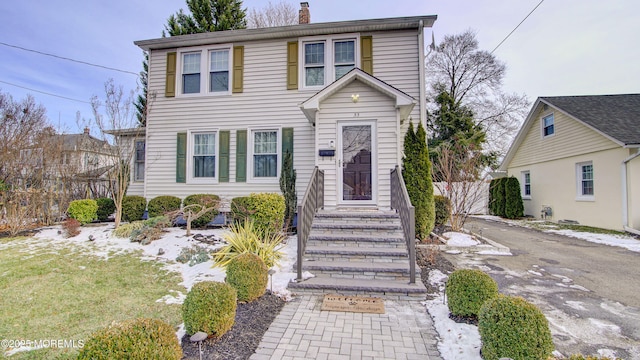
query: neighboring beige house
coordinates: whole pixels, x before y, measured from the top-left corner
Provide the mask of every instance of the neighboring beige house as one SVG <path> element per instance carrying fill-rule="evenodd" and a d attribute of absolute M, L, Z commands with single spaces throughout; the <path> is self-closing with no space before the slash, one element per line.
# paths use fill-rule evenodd
<path fill-rule="evenodd" d="M 640 94 L 618 95 L 541 97 L 536 101 L 501 165 L 501 169 L 520 180 L 526 215 L 545 217 L 554 221 L 572 220 L 584 225 L 632 232 L 640 235 Z"/>
<path fill-rule="evenodd" d="M 136 41 L 136 45 L 149 53 L 149 110 L 146 129 L 146 164 L 143 187 L 135 181 L 128 192 L 142 195 L 148 199 L 161 195 L 173 195 L 183 198 L 194 193 L 214 193 L 227 200 L 254 192 L 280 192 L 279 181 L 284 151 L 292 151 L 297 177 L 298 200 L 301 200 L 315 166 L 324 171 L 324 206 L 328 209 L 357 206 L 390 209 L 390 171 L 401 163 L 404 135 L 411 120 L 415 124 L 426 119 L 424 52 L 424 29 L 432 26 L 437 16 L 408 17 L 308 24 L 269 28 L 223 31 Z M 302 11 L 308 11 L 308 4 L 304 3 Z"/>
<path fill-rule="evenodd" d="M 130 162 L 130 178 L 129 185 L 127 189 L 127 195 L 133 195 L 144 196 L 144 186 L 146 162 L 146 130 L 144 126 L 136 128 L 109 130 L 104 132 L 114 136 L 116 144 L 120 149 L 119 154 L 123 160 Z"/>

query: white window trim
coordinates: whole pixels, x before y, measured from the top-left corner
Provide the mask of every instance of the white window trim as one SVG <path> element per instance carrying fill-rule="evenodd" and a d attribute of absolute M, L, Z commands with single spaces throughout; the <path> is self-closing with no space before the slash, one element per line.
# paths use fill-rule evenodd
<path fill-rule="evenodd" d="M 318 36 L 299 38 L 298 43 L 299 84 L 302 84 L 301 89 L 306 90 L 318 90 L 322 89 L 335 81 L 334 47 L 334 42 L 342 40 L 354 40 L 355 62 L 354 67 L 359 69 L 361 61 L 360 34 L 358 33 L 352 33 L 350 34 L 343 34 L 328 36 Z M 325 71 L 324 75 L 325 83 L 320 86 L 306 86 L 304 48 L 305 43 L 315 43 L 318 42 L 325 42 L 325 58 L 324 65 Z"/>
<path fill-rule="evenodd" d="M 552 137 L 556 134 L 557 130 L 556 121 L 554 112 L 550 112 L 540 117 L 541 130 L 541 134 L 542 138 L 548 138 Z M 545 126 L 544 119 L 548 117 L 549 116 L 553 116 L 553 125 L 554 131 L 552 134 L 546 135 L 544 134 Z"/>
<path fill-rule="evenodd" d="M 278 184 L 281 172 L 282 154 L 282 126 L 270 126 L 268 127 L 251 127 L 247 129 L 248 135 L 247 148 L 247 164 L 248 162 L 247 171 L 248 171 L 247 182 L 250 183 Z M 254 131 L 277 131 L 277 171 L 276 176 L 272 178 L 254 177 Z"/>
<path fill-rule="evenodd" d="M 595 169 L 592 161 L 586 161 L 584 162 L 576 163 L 575 169 L 576 173 L 576 201 L 595 201 Z M 582 195 L 582 166 L 591 165 L 593 169 L 593 175 L 594 175 L 592 180 L 594 184 L 594 195 Z"/>
<path fill-rule="evenodd" d="M 132 174 L 132 182 L 139 183 L 143 183 L 145 179 L 146 175 L 146 140 L 142 139 L 135 139 L 134 141 L 133 152 L 134 150 L 133 162 L 134 164 Z M 137 142 L 141 142 L 145 143 L 145 157 L 142 162 L 143 167 L 144 171 L 142 179 L 137 179 L 136 165 L 137 165 Z"/>
<path fill-rule="evenodd" d="M 190 184 L 218 184 L 219 180 L 219 156 L 220 151 L 219 136 L 220 129 L 216 128 L 202 128 L 198 129 L 191 129 L 187 131 L 187 157 L 186 161 L 187 183 Z M 198 134 L 209 134 L 214 132 L 215 136 L 215 177 L 197 178 L 193 176 L 193 167 L 194 166 L 193 159 L 194 153 L 193 146 L 194 144 L 193 135 Z"/>
<path fill-rule="evenodd" d="M 231 95 L 233 82 L 233 44 L 220 44 L 213 46 L 206 46 L 183 48 L 179 50 L 177 58 L 176 70 L 177 90 L 176 97 L 195 97 Z M 229 53 L 229 71 L 229 87 L 228 91 L 222 92 L 209 92 L 210 86 L 210 52 L 216 50 L 227 50 Z M 183 94 L 183 55 L 189 53 L 196 53 L 201 52 L 200 71 L 200 93 Z"/>
<path fill-rule="evenodd" d="M 529 170 L 524 170 L 526 171 L 521 171 L 521 176 L 522 184 L 521 189 L 522 199 L 525 200 L 531 200 L 531 174 Z M 527 195 L 525 189 L 526 185 L 526 177 L 527 173 L 529 176 L 529 185 L 530 193 Z"/>

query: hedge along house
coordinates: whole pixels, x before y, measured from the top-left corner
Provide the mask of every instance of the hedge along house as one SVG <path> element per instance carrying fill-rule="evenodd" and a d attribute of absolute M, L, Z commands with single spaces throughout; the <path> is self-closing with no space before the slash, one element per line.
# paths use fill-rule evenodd
<path fill-rule="evenodd" d="M 134 43 L 149 53 L 148 112 L 146 131 L 146 162 L 142 195 L 149 199 L 161 195 L 175 195 L 183 198 L 193 193 L 215 193 L 225 200 L 255 192 L 280 192 L 279 181 L 284 152 L 291 151 L 296 172 L 299 205 L 303 205 L 304 196 L 310 183 L 317 184 L 321 174 L 324 179 L 319 203 L 329 210 L 345 208 L 390 209 L 392 189 L 390 171 L 401 163 L 404 134 L 410 122 L 425 121 L 424 28 L 432 26 L 437 16 L 422 16 L 310 24 L 308 3 L 302 2 L 299 25 L 213 32 L 138 41 Z"/>
<path fill-rule="evenodd" d="M 538 98 L 509 150 L 500 168 L 520 180 L 526 214 L 555 221 L 570 220 L 585 225 L 640 234 L 640 94 L 545 97 Z"/>

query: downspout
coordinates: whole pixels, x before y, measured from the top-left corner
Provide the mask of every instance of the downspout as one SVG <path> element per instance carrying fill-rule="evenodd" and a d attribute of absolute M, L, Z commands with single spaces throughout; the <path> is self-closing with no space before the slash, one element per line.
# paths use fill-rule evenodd
<path fill-rule="evenodd" d="M 419 83 L 420 89 L 419 94 L 420 98 L 419 102 L 420 106 L 420 120 L 426 130 L 426 88 L 425 67 L 426 55 L 425 57 L 424 38 L 424 24 L 422 19 L 419 22 L 418 36 L 419 48 Z"/>
<path fill-rule="evenodd" d="M 627 164 L 635 158 L 640 156 L 640 150 L 634 154 L 628 157 L 622 162 L 621 167 L 622 191 L 622 209 L 623 225 L 623 229 L 628 232 L 638 235 L 640 235 L 640 231 L 632 228 L 628 226 L 628 204 L 627 181 Z"/>

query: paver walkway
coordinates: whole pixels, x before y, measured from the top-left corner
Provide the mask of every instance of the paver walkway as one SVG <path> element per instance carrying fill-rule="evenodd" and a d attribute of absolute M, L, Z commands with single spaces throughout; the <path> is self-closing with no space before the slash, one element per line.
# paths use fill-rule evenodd
<path fill-rule="evenodd" d="M 419 359 L 437 360 L 441 358 L 437 349 L 436 333 L 430 316 L 420 301 L 385 300 L 385 314 L 372 314 L 326 311 L 321 311 L 322 296 L 301 295 L 285 305 L 265 334 L 255 353 L 250 359 L 258 360 L 267 359 Z"/>

